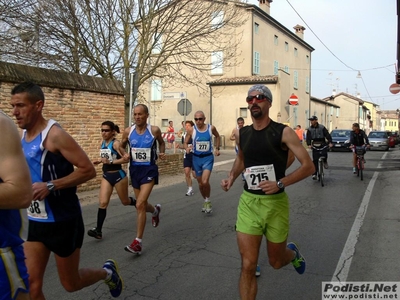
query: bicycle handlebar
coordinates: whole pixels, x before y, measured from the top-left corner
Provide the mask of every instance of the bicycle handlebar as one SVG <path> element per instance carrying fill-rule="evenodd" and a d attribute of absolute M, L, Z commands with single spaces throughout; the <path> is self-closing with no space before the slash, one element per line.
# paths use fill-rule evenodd
<path fill-rule="evenodd" d="M 321 151 L 329 147 L 328 143 L 327 145 L 326 145 L 321 148 L 316 147 L 312 145 L 311 146 L 312 149 L 315 150 Z"/>

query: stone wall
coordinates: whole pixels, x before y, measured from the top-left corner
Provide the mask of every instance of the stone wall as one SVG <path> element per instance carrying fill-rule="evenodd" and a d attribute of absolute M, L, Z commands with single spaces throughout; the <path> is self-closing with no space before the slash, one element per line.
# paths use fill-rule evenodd
<path fill-rule="evenodd" d="M 0 62 L 0 109 L 11 116 L 10 98 L 12 89 L 15 85 L 24 81 L 32 81 L 42 87 L 45 95 L 44 117 L 57 120 L 60 124 L 79 144 L 91 159 L 97 158 L 99 154 L 99 149 L 102 139 L 100 129 L 102 122 L 109 120 L 120 126 L 121 133 L 124 129 L 124 110 L 125 106 L 123 85 L 120 81 L 81 75 L 59 71 Z M 160 162 L 160 174 L 175 174 L 182 171 L 182 157 L 174 155 L 168 155 L 165 162 Z M 97 177 L 79 186 L 80 191 L 98 188 L 102 177 L 101 166 L 96 166 Z M 121 139 L 121 134 L 116 137 Z"/>

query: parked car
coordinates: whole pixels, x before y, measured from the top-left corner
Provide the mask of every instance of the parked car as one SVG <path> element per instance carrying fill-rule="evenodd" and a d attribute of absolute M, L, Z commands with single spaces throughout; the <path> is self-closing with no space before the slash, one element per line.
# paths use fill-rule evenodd
<path fill-rule="evenodd" d="M 347 129 L 335 129 L 329 134 L 331 134 L 333 147 L 332 146 L 331 151 L 351 151 L 350 147 L 349 149 L 350 143 L 350 136 L 351 130 Z"/>
<path fill-rule="evenodd" d="M 398 143 L 399 145 L 400 139 L 398 132 L 397 131 L 393 133 L 393 135 L 395 138 L 395 142 L 396 146 Z"/>
<path fill-rule="evenodd" d="M 390 146 L 389 145 L 389 134 L 385 131 L 373 131 L 369 133 L 368 137 L 370 145 L 370 150 L 383 150 L 388 151 Z"/>
<path fill-rule="evenodd" d="M 394 148 L 396 144 L 397 138 L 394 132 L 389 131 L 385 131 L 388 133 L 389 137 L 389 146 L 390 148 Z"/>

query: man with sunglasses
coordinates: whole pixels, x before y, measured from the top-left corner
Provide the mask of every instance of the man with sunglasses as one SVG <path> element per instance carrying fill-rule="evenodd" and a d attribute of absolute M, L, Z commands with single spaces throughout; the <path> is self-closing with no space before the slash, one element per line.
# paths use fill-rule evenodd
<path fill-rule="evenodd" d="M 257 283 L 255 275 L 263 234 L 267 240 L 267 251 L 270 265 L 277 270 L 291 262 L 298 273 L 303 274 L 307 263 L 294 242 L 287 243 L 289 228 L 289 200 L 284 188 L 305 178 L 314 172 L 313 164 L 305 148 L 298 142 L 298 138 L 293 129 L 270 119 L 269 112 L 272 102 L 272 93 L 265 85 L 255 85 L 250 88 L 246 99 L 252 118 L 253 124 L 242 128 L 236 135 L 236 142 L 238 146 L 238 153 L 228 178 L 221 181 L 221 186 L 224 191 L 228 191 L 244 168 L 245 170 L 245 181 L 244 190 L 239 201 L 236 226 L 238 246 L 242 261 L 242 266 L 239 284 L 240 299 L 255 299 L 257 292 Z M 302 165 L 286 176 L 287 166 L 291 164 L 290 151 Z"/>
<path fill-rule="evenodd" d="M 212 205 L 210 199 L 211 188 L 209 182 L 214 162 L 214 154 L 219 157 L 220 153 L 220 136 L 215 126 L 209 124 L 205 124 L 205 116 L 203 111 L 197 111 L 194 116 L 195 124 L 192 128 L 188 128 L 184 144 L 184 148 L 188 154 L 191 150 L 193 154 L 192 166 L 195 172 L 199 187 L 200 192 L 204 200 L 202 211 L 208 214 L 212 212 Z M 212 137 L 215 136 L 215 150 L 213 151 Z M 192 139 L 192 149 L 188 146 L 190 139 Z"/>

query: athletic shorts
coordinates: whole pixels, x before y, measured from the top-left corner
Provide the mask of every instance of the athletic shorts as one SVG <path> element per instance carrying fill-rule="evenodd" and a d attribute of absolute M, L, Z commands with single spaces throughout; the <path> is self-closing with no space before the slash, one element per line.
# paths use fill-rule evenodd
<path fill-rule="evenodd" d="M 193 168 L 197 177 L 201 177 L 202 174 L 204 170 L 208 170 L 212 171 L 214 162 L 214 155 L 211 155 L 203 157 L 193 156 L 193 162 L 192 160 Z"/>
<path fill-rule="evenodd" d="M 138 189 L 140 189 L 140 186 L 144 184 L 149 183 L 154 179 L 156 185 L 157 183 L 158 185 L 158 180 L 159 176 L 158 167 L 157 165 L 152 165 L 148 166 L 131 166 L 130 170 L 131 180 L 133 188 Z"/>
<path fill-rule="evenodd" d="M 282 243 L 287 239 L 289 230 L 289 204 L 287 194 L 284 192 L 272 195 L 258 195 L 243 191 L 239 201 L 237 214 L 236 231 L 247 234 L 254 235 L 262 235 L 266 236 L 267 240 L 274 243 Z"/>
<path fill-rule="evenodd" d="M 120 170 L 117 172 L 107 172 L 103 173 L 103 178 L 107 180 L 111 185 L 111 186 L 115 186 L 115 184 L 122 180 L 122 179 L 126 177 L 126 173 L 124 170 Z"/>
<path fill-rule="evenodd" d="M 185 168 L 190 167 L 188 168 L 193 168 L 193 154 L 191 153 L 188 154 L 187 153 L 183 160 L 183 167 Z"/>
<path fill-rule="evenodd" d="M 25 259 L 23 247 L 24 246 L 20 245 L 15 247 L 0 248 L 0 300 L 6 300 L 15 299 L 19 292 L 23 292 L 28 293 L 29 289 L 28 272 L 25 263 Z"/>
<path fill-rule="evenodd" d="M 84 225 L 81 213 L 78 217 L 64 221 L 52 222 L 40 222 L 29 220 L 28 241 L 43 243 L 49 250 L 61 257 L 68 257 L 78 248 L 82 247 L 84 235 Z"/>

